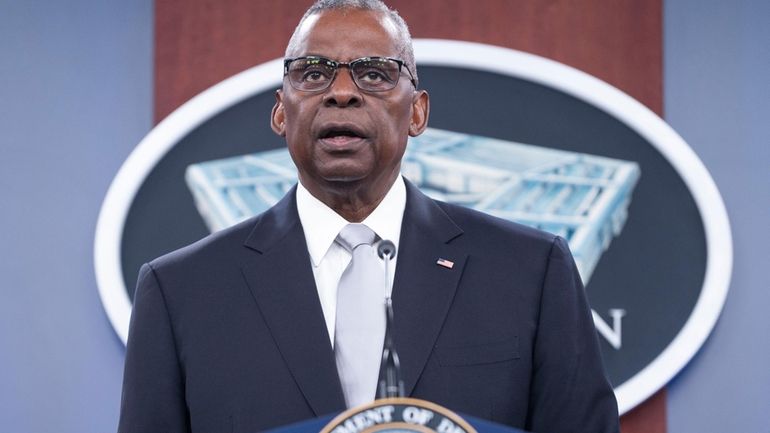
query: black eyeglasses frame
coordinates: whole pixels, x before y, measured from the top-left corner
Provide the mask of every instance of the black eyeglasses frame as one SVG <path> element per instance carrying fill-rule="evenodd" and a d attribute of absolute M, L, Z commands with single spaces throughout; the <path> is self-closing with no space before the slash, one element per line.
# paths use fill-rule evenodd
<path fill-rule="evenodd" d="M 316 60 L 321 61 L 334 68 L 333 77 L 329 80 L 329 84 L 325 87 L 313 90 L 299 89 L 289 80 L 291 86 L 297 90 L 305 92 L 315 93 L 324 91 L 330 88 L 336 77 L 339 68 L 343 66 L 347 68 L 353 81 L 360 90 L 367 92 L 378 92 L 391 90 L 397 86 L 398 79 L 392 88 L 379 90 L 362 89 L 356 80 L 352 72 L 354 64 L 361 62 L 384 60 L 395 61 L 399 67 L 399 77 L 403 69 L 409 74 L 411 84 L 417 89 L 417 84 L 412 73 L 404 61 L 400 59 L 388 57 L 363 57 L 346 62 L 342 62 L 319 56 L 299 56 L 301 57 L 289 58 L 284 59 L 284 67 L 283 76 L 286 77 L 289 72 L 289 65 L 293 62 L 299 60 Z"/>

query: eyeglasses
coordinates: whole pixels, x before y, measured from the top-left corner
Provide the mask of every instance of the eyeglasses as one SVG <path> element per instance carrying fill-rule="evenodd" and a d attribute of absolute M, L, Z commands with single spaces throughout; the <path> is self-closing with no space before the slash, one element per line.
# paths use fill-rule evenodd
<path fill-rule="evenodd" d="M 288 77 L 291 86 L 297 90 L 311 92 L 319 92 L 328 88 L 334 80 L 338 69 L 342 66 L 347 67 L 355 84 L 363 91 L 376 92 L 392 90 L 397 84 L 403 67 L 409 75 L 411 83 L 416 87 L 416 83 L 412 74 L 402 60 L 392 58 L 376 57 L 364 57 L 348 62 L 340 62 L 317 56 L 306 56 L 295 58 L 284 59 L 284 76 Z"/>

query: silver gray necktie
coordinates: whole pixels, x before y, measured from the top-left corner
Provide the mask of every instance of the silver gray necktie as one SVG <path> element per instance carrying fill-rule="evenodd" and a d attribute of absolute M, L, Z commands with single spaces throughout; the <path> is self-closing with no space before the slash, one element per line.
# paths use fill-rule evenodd
<path fill-rule="evenodd" d="M 384 293 L 385 279 L 384 272 L 373 246 L 376 234 L 364 224 L 349 224 L 340 231 L 336 241 L 352 254 L 352 260 L 341 276 L 338 287 L 334 347 L 337 367 L 348 408 L 373 401 L 375 395 L 383 347 L 385 331 Z"/>

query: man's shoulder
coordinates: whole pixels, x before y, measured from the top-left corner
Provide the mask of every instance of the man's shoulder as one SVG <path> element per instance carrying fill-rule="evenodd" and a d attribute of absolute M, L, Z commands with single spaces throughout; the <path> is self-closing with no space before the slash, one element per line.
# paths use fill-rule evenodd
<path fill-rule="evenodd" d="M 436 221 L 445 220 L 442 213 L 454 228 L 448 231 L 463 235 L 455 237 L 452 242 L 485 248 L 489 244 L 509 249 L 525 250 L 529 249 L 534 253 L 542 249 L 549 251 L 558 239 L 556 235 L 464 206 L 445 202 L 434 199 L 421 192 L 418 187 L 407 181 L 407 209 L 412 211 L 407 213 L 412 217 L 423 221 L 426 227 Z"/>
<path fill-rule="evenodd" d="M 176 270 L 193 269 L 200 266 L 209 267 L 215 267 L 219 263 L 238 261 L 236 257 L 246 249 L 244 243 L 263 215 L 258 215 L 227 228 L 215 232 L 195 242 L 165 254 L 151 261 L 150 264 L 153 269 L 172 269 Z"/>
<path fill-rule="evenodd" d="M 528 245 L 552 246 L 557 236 L 551 233 L 495 216 L 487 213 L 463 206 L 443 202 L 435 201 L 440 208 L 463 230 L 464 234 L 472 238 L 478 238 L 514 241 Z"/>
<path fill-rule="evenodd" d="M 253 257 L 254 245 L 263 242 L 271 243 L 280 242 L 282 236 L 292 230 L 299 221 L 296 210 L 295 188 L 293 188 L 271 208 L 262 213 L 247 219 L 230 227 L 215 232 L 191 244 L 161 256 L 149 263 L 153 269 L 165 268 L 185 271 L 192 268 L 200 267 L 204 270 L 212 272 L 217 271 L 217 266 L 230 268 L 234 265 L 239 266 Z"/>

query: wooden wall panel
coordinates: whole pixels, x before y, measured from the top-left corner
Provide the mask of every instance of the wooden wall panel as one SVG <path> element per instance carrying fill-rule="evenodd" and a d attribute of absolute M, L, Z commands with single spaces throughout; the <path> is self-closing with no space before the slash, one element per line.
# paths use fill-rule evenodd
<path fill-rule="evenodd" d="M 513 48 L 550 58 L 590 73 L 625 91 L 657 112 L 662 112 L 662 13 L 660 1 L 619 0 L 615 1 L 597 0 L 445 0 L 416 2 L 405 0 L 395 0 L 390 2 L 407 20 L 414 37 L 459 39 Z"/>
<path fill-rule="evenodd" d="M 660 0 L 525 0 L 425 0 L 418 2 L 407 0 L 392 0 L 391 5 L 400 11 L 410 25 L 413 36 L 467 40 L 514 48 L 557 60 L 592 74 L 625 91 L 658 113 L 662 112 L 662 25 Z M 160 120 L 186 100 L 213 84 L 246 68 L 283 55 L 285 45 L 306 6 L 307 2 L 256 0 L 156 0 L 155 99 L 155 120 Z"/>
<path fill-rule="evenodd" d="M 155 13 L 155 119 L 156 123 L 184 102 L 217 82 L 257 64 L 282 56 L 287 42 L 297 23 L 309 4 L 302 2 L 258 0 L 156 0 Z"/>
<path fill-rule="evenodd" d="M 662 115 L 662 0 L 390 0 L 389 4 L 400 12 L 410 26 L 413 37 L 467 40 L 512 48 L 548 57 L 592 74 L 623 90 L 656 112 Z M 221 80 L 257 64 L 282 56 L 289 37 L 310 1 L 230 0 L 155 0 L 155 121 L 159 121 L 188 99 Z M 665 412 L 665 389 L 622 418 L 623 433 L 664 433 L 666 429 Z"/>

